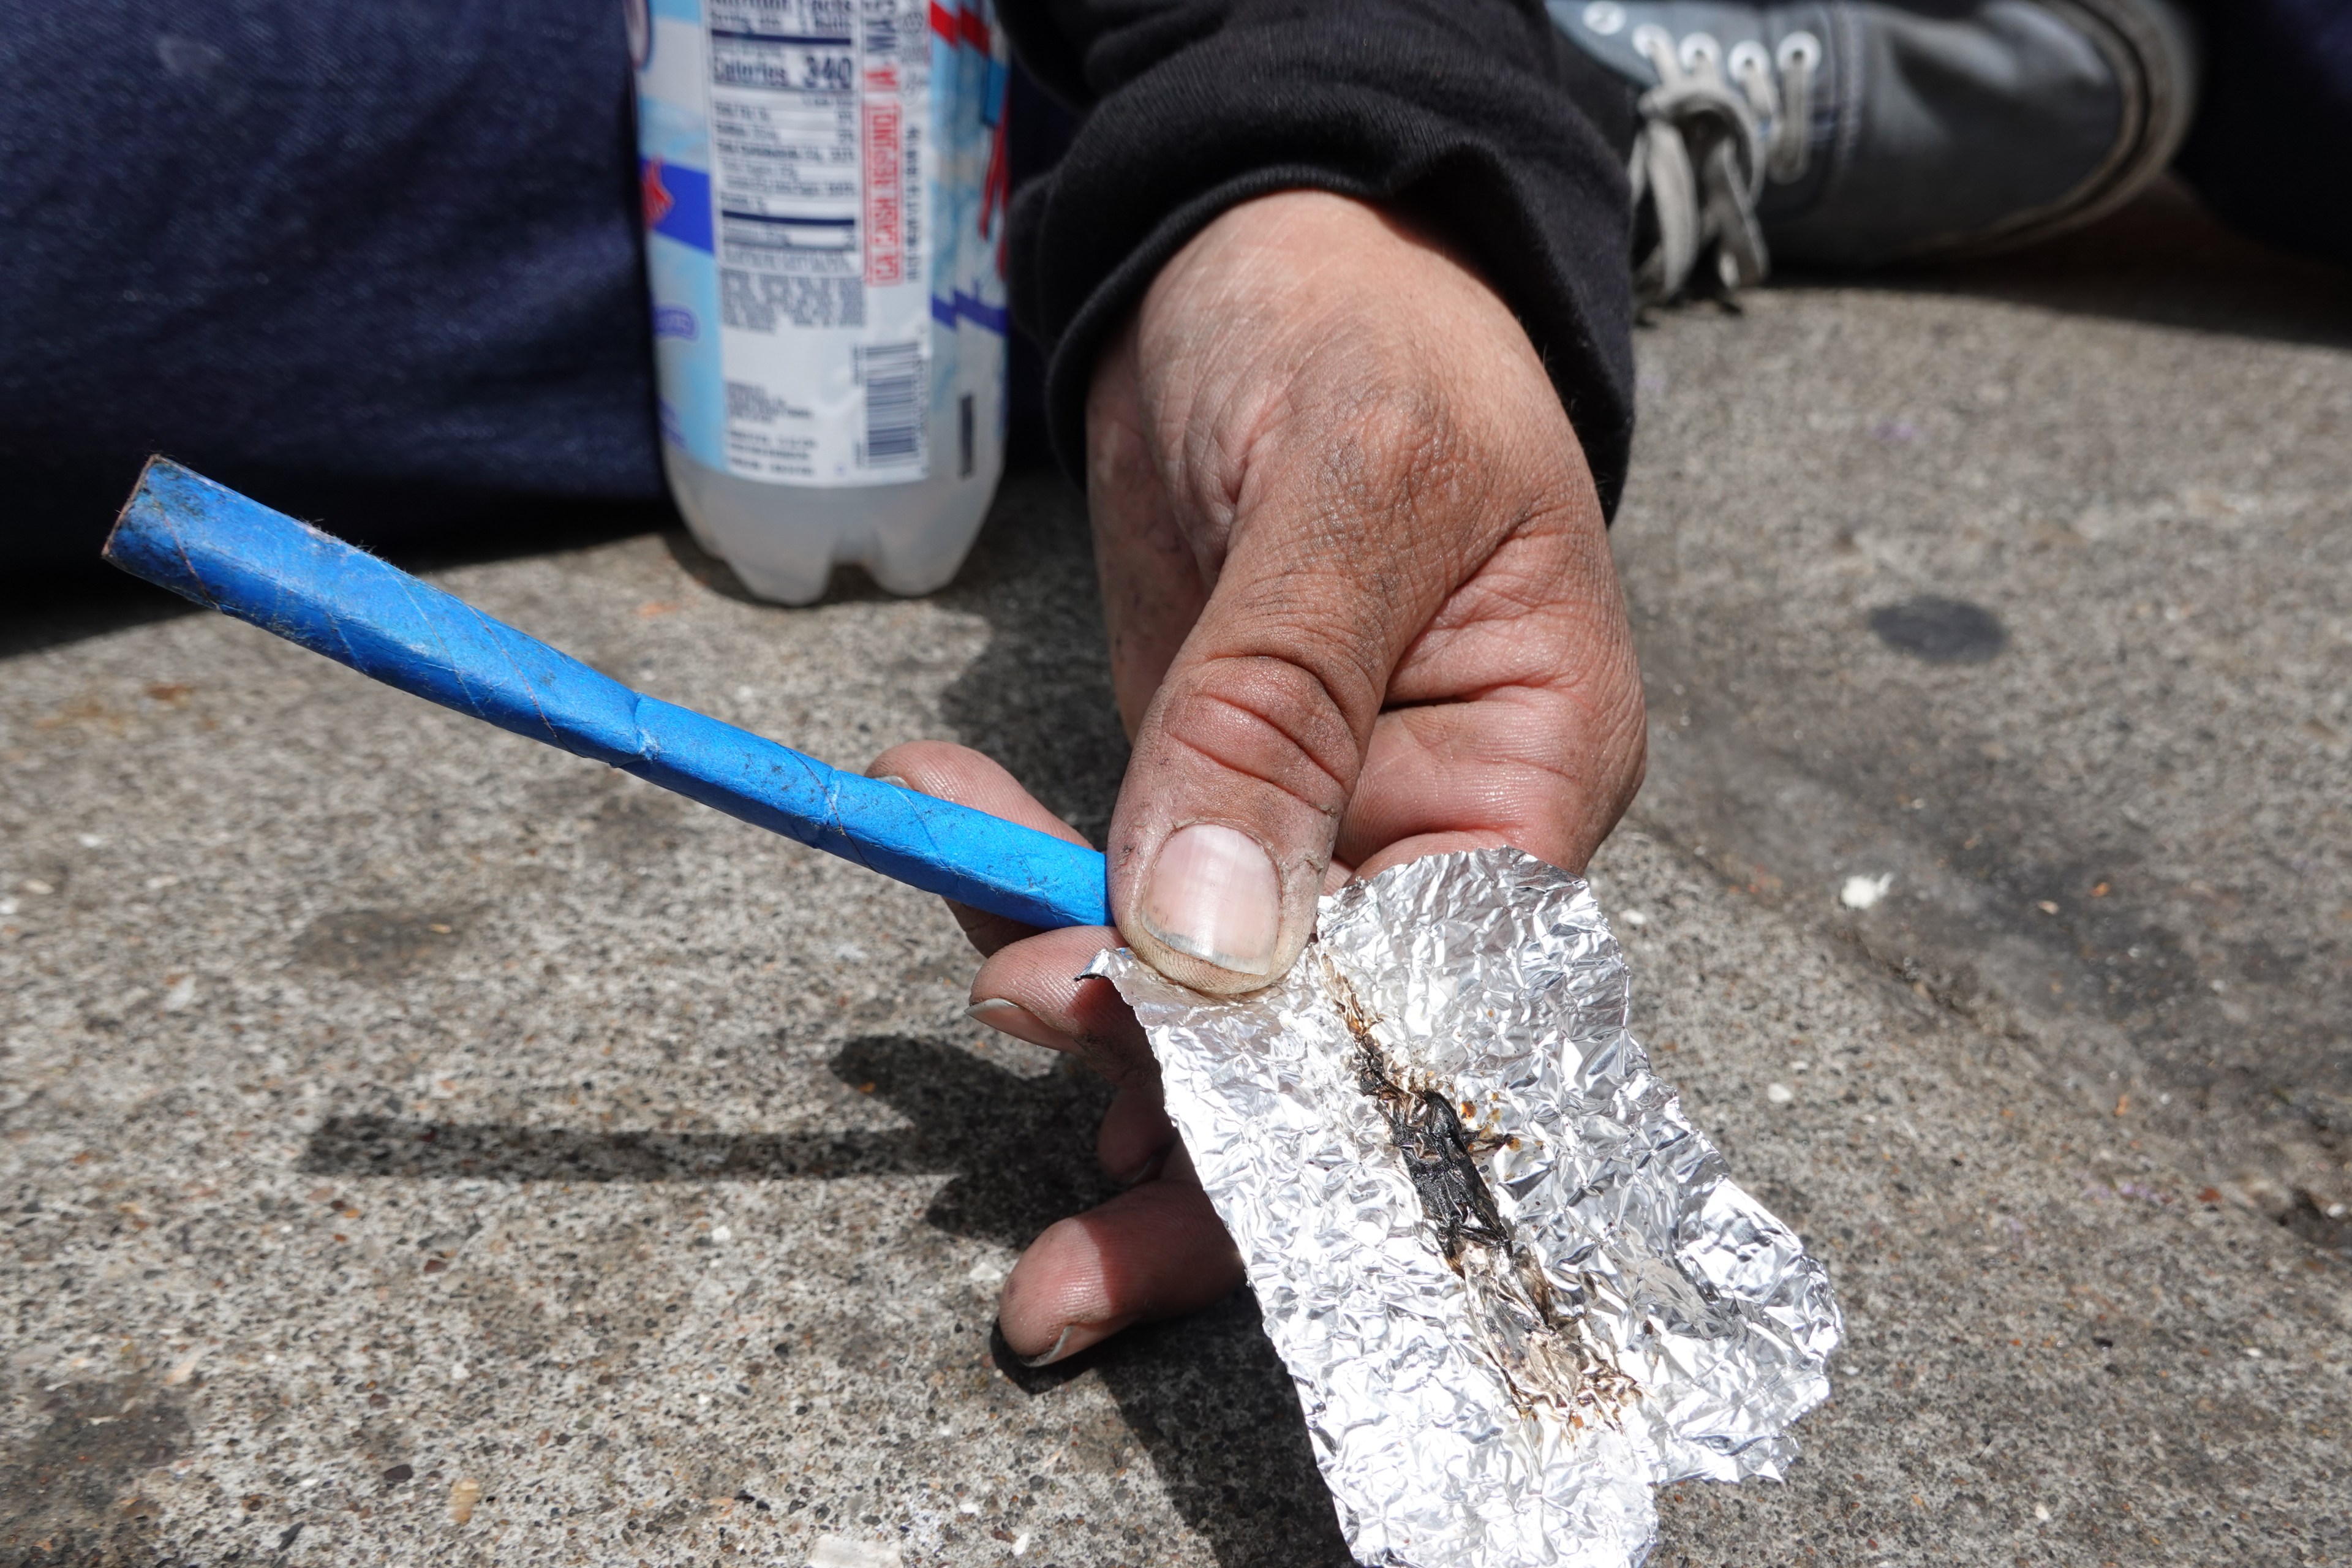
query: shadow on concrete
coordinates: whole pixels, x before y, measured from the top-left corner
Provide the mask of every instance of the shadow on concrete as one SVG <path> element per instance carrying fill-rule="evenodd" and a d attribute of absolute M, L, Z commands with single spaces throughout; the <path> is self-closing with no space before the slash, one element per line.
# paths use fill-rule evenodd
<path fill-rule="evenodd" d="M 834 1178 L 881 1174 L 948 1174 L 925 1218 L 947 1233 L 1018 1248 L 1055 1220 L 1100 1202 L 1113 1192 L 1091 1159 L 1094 1129 L 1109 1097 L 1107 1086 L 1074 1069 L 1023 1078 L 943 1042 L 879 1035 L 848 1041 L 828 1065 L 838 1079 L 887 1103 L 912 1124 L 900 1129 L 823 1129 L 750 1135 L 637 1131 L 610 1132 L 362 1116 L 331 1117 L 314 1131 L 298 1168 L 306 1173 L 347 1178 L 634 1182 Z M 1044 1399 L 1085 1373 L 1098 1373 L 1129 1429 L 1149 1450 L 1172 1504 L 1211 1546 L 1222 1568 L 1316 1568 L 1349 1559 L 1306 1438 L 1293 1385 L 1262 1331 L 1255 1305 L 1244 1291 L 1201 1315 L 1138 1329 L 1050 1369 L 1024 1369 L 998 1340 L 995 1361 L 1029 1396 Z"/>
<path fill-rule="evenodd" d="M 1244 1289 L 1197 1315 L 1132 1329 L 1087 1352 L 1047 1368 L 1024 1369 L 998 1336 L 991 1345 L 997 1363 L 1017 1387 L 1039 1398 L 1087 1372 L 1098 1373 L 1129 1428 L 1150 1452 L 1171 1500 L 1186 1521 L 1208 1542 L 1221 1568 L 1342 1568 L 1352 1562 L 1305 1433 L 1294 1384 L 1265 1334 L 1256 1303 Z"/>
<path fill-rule="evenodd" d="M 66 569 L 35 581 L 32 574 L 0 574 L 16 579 L 0 593 L 0 660 L 198 612 L 195 606 L 162 590 L 100 565 Z"/>
<path fill-rule="evenodd" d="M 2202 208 L 2185 185 L 2168 176 L 2118 212 L 2089 226 L 2028 248 L 1966 260 L 1927 264 L 1859 275 L 1791 269 L 1775 275 L 1773 288 L 1870 288 L 1894 291 L 1997 298 L 2056 310 L 2264 339 L 2327 346 L 2352 345 L 2352 273 L 2323 261 L 2273 249 L 2230 230 Z"/>
<path fill-rule="evenodd" d="M 22 1437 L 0 1461 L 0 1560 L 10 1563 L 155 1563 L 152 1523 L 163 1508 L 142 1490 L 142 1480 L 180 1457 L 191 1447 L 193 1426 L 188 1405 L 178 1392 L 140 1375 L 115 1380 L 71 1382 L 46 1386 L 28 1377 L 6 1389 L 12 1405 L 42 1417 L 41 1426 Z"/>
<path fill-rule="evenodd" d="M 1024 1245 L 1054 1220 L 1109 1195 L 1091 1160 L 1094 1128 L 1109 1098 L 1107 1087 L 1073 1072 L 1023 1078 L 948 1044 L 896 1037 L 868 1037 L 845 1045 L 829 1065 L 837 1079 L 889 1104 L 914 1125 L 897 1129 L 824 1129 L 751 1134 L 637 1130 L 611 1131 L 440 1121 L 367 1115 L 328 1118 L 313 1131 L 298 1169 L 309 1174 L 410 1179 L 470 1178 L 511 1182 L 646 1182 L 839 1178 L 884 1174 L 946 1174 L 953 1177 L 935 1196 L 926 1218 L 945 1230 L 1008 1246 Z"/>

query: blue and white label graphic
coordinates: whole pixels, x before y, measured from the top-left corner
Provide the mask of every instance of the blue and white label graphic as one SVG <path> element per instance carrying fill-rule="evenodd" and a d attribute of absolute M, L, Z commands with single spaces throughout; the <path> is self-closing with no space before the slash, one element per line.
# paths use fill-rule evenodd
<path fill-rule="evenodd" d="M 929 411 L 956 362 L 953 334 L 935 328 L 933 293 L 953 296 L 932 236 L 943 170 L 934 99 L 956 85 L 934 80 L 940 41 L 928 0 L 650 0 L 649 41 L 637 74 L 641 174 L 665 437 L 706 466 L 749 479 L 820 486 L 878 485 L 924 478 L 930 470 Z"/>

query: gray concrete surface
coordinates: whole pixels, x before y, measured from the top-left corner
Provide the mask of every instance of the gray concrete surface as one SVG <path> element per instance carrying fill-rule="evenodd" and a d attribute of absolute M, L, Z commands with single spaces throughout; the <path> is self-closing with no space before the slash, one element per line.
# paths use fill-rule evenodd
<path fill-rule="evenodd" d="M 805 1563 L 822 1538 L 898 1544 L 908 1564 L 1313 1564 L 1343 1560 L 1286 1385 L 1243 1299 L 1016 1382 L 988 1353 L 993 1285 L 1030 1234 L 1099 1193 L 1087 1156 L 1094 1087 L 961 1020 L 969 962 L 948 918 L 923 900 L 593 767 L 439 712 L 217 617 L 166 616 L 138 592 L 13 608 L 0 679 L 0 1563 Z M 1740 1173 L 1830 1260 L 1853 1337 L 1789 1485 L 1671 1489 L 1661 1563 L 2326 1563 L 2352 1558 L 2352 1265 L 2338 1205 L 2347 1193 L 2347 682 L 2352 668 L 2352 314 L 2341 278 L 2259 257 L 2160 202 L 2042 256 L 1863 288 L 1794 285 L 1643 333 L 1644 434 L 1617 539 L 1653 691 L 1653 782 L 1594 872 L 1636 963 L 1637 1026 Z M 919 604 L 848 591 L 808 612 L 752 605 L 679 542 L 651 533 L 441 570 L 444 584 L 643 686 L 852 763 L 900 738 L 945 734 L 989 748 L 1082 826 L 1101 827 L 1120 766 L 1076 500 L 1036 475 L 1013 482 L 962 581 Z M 1885 876 L 1875 907 L 1841 905 L 1845 878 Z M 1986 620 L 1919 616 L 1922 595 L 1980 606 Z"/>

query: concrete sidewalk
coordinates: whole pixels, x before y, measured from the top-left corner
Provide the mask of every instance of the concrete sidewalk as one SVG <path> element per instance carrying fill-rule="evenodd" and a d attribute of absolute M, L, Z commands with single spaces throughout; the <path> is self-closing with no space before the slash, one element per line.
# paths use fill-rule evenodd
<path fill-rule="evenodd" d="M 925 900 L 595 767 L 456 718 L 220 617 L 168 614 L 135 584 L 100 600 L 17 609 L 0 638 L 0 1563 L 807 1563 L 821 1540 L 897 1544 L 905 1563 L 1314 1565 L 1345 1561 L 1287 1384 L 1243 1299 L 1016 1381 L 988 1352 L 995 1285 L 1037 1228 L 1103 1194 L 1089 1158 L 1095 1086 L 961 1019 L 971 962 L 949 918 Z M 1789 286 L 1644 331 L 1641 451 L 1616 537 L 1652 691 L 1652 783 L 1593 873 L 1636 965 L 1636 1028 L 1741 1177 L 1829 1259 L 1853 1337 L 1789 1485 L 1671 1489 L 1660 1563 L 2324 1563 L 2352 1560 L 2352 294 L 2342 277 L 2259 256 L 2160 198 L 2053 251 L 1872 288 Z M 1036 474 L 1014 480 L 961 582 L 921 603 L 848 592 L 806 612 L 752 605 L 683 541 L 653 533 L 436 571 L 443 584 L 639 686 L 853 765 L 897 740 L 944 734 L 989 750 L 1083 828 L 1100 832 L 1121 766 L 1077 500 Z"/>

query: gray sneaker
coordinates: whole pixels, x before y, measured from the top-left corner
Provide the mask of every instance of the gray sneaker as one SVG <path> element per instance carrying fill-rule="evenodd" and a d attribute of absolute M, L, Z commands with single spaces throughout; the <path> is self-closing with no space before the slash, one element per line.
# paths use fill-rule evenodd
<path fill-rule="evenodd" d="M 1650 304 L 1689 293 L 1727 293 L 1764 278 L 1773 253 L 1791 261 L 1853 267 L 2024 244 L 2101 216 L 2127 201 L 2165 168 L 2189 126 L 2199 58 L 2194 29 L 2179 0 L 1820 0 L 1808 4 L 1740 4 L 1728 0 L 1547 0 L 1556 26 L 1583 50 L 1641 89 L 1642 127 L 1630 166 L 1637 209 L 1637 291 Z"/>

